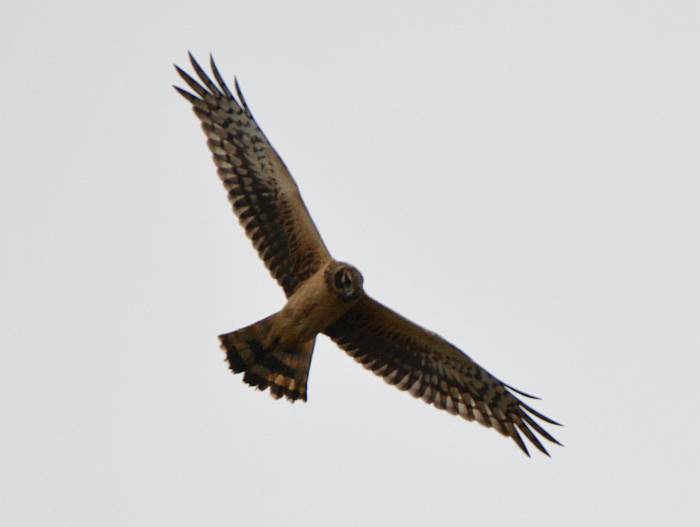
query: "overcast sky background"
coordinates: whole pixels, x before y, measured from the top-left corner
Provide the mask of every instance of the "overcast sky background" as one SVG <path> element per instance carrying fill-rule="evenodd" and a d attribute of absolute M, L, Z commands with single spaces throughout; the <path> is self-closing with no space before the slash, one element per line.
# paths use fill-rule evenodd
<path fill-rule="evenodd" d="M 13 526 L 366 525 L 610 525 L 697 525 L 700 426 L 696 382 L 700 359 L 700 68 L 700 16 L 697 1 L 577 2 L 157 2 L 15 2 L 0 18 L 3 59 L 0 114 L 1 316 L 0 409 L 3 415 L 0 524 Z M 449 339 L 505 382 L 543 397 L 535 407 L 567 425 L 551 430 L 566 446 L 528 460 L 509 439 L 414 400 L 366 371 L 325 338 L 318 339 L 306 405 L 275 401 L 229 374 L 215 338 L 281 309 L 284 299 L 234 219 L 193 113 L 169 85 L 178 82 L 171 63 L 186 65 L 188 48 L 204 61 L 212 50 L 226 79 L 237 75 L 261 126 L 296 177 L 308 207 L 334 256 L 362 269 L 367 290 L 389 306 Z"/>

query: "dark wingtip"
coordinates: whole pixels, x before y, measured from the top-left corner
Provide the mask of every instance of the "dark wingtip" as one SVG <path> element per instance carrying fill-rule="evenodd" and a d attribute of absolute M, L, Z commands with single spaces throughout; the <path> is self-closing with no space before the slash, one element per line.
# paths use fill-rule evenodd
<path fill-rule="evenodd" d="M 551 458 L 551 456 L 550 454 L 544 446 L 539 441 L 535 443 L 535 446 L 546 456 Z"/>
<path fill-rule="evenodd" d="M 552 443 L 557 445 L 561 447 L 564 447 L 564 445 L 558 440 L 550 434 L 543 434 L 546 439 Z"/>
<path fill-rule="evenodd" d="M 187 85 L 201 97 L 204 98 L 210 95 L 205 88 L 194 79 L 186 72 L 175 64 L 175 68 L 180 77 L 185 81 Z"/>
<path fill-rule="evenodd" d="M 541 400 L 541 398 L 537 396 L 527 393 L 516 388 L 508 384 L 504 383 L 502 384 L 507 387 L 510 390 L 522 396 L 535 400 Z"/>
<path fill-rule="evenodd" d="M 529 458 L 531 457 L 526 445 L 516 428 L 512 426 L 509 429 L 509 435 L 511 438 L 525 455 Z"/>
<path fill-rule="evenodd" d="M 249 107 L 240 87 L 237 77 L 234 77 L 234 86 L 238 97 L 241 103 L 248 114 L 250 116 L 252 116 Z"/>
<path fill-rule="evenodd" d="M 189 53 L 189 56 L 192 67 L 202 83 L 208 88 L 212 95 L 217 97 L 223 95 L 216 84 L 211 80 L 209 76 L 199 64 L 191 53 Z"/>
<path fill-rule="evenodd" d="M 210 53 L 210 66 L 216 80 L 223 91 L 230 100 L 235 101 L 235 99 L 220 73 L 218 68 L 214 60 L 213 53 Z"/>
<path fill-rule="evenodd" d="M 190 102 L 194 104 L 195 102 L 199 100 L 198 98 L 189 92 L 175 85 L 171 86 L 182 96 Z"/>
<path fill-rule="evenodd" d="M 190 50 L 188 50 L 188 57 L 193 68 L 197 69 L 201 69 L 199 65 L 194 56 Z"/>
<path fill-rule="evenodd" d="M 533 415 L 546 422 L 553 425 L 560 426 L 564 425 L 542 414 L 530 406 L 520 401 L 520 406 L 526 410 Z"/>
<path fill-rule="evenodd" d="M 550 456 L 546 449 L 542 444 L 533 431 L 529 429 L 527 425 L 519 420 L 516 421 L 516 425 L 520 430 L 527 438 L 539 451 L 548 456 Z"/>

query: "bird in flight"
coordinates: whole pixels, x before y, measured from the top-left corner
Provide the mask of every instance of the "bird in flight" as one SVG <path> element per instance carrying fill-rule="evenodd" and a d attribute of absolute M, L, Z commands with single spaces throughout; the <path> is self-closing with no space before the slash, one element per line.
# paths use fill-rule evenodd
<path fill-rule="evenodd" d="M 177 66 L 176 70 L 192 91 L 174 87 L 190 103 L 207 137 L 207 143 L 234 212 L 267 268 L 283 289 L 288 301 L 280 311 L 244 328 L 218 336 L 232 373 L 243 373 L 243 381 L 278 398 L 283 396 L 292 401 L 307 399 L 307 382 L 316 336 L 322 332 L 361 364 L 391 384 L 434 406 L 496 430 L 514 441 L 525 454 L 529 453 L 521 434 L 543 453 L 549 455 L 536 434 L 556 444 L 561 444 L 534 419 L 555 425 L 559 424 L 538 412 L 515 395 L 537 399 L 500 381 L 459 349 L 436 334 L 417 325 L 370 297 L 363 289 L 363 276 L 354 266 L 335 260 L 328 251 L 302 199 L 297 185 L 287 168 L 256 122 L 236 80 L 233 95 L 211 57 L 210 65 L 215 82 L 190 54 L 191 65 L 199 81 Z"/>

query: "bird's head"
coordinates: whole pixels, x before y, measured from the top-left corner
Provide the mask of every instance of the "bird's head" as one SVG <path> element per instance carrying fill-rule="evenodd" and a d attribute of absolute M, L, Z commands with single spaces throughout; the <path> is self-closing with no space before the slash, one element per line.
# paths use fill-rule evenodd
<path fill-rule="evenodd" d="M 325 275 L 326 282 L 332 291 L 333 291 L 344 301 L 349 301 L 356 300 L 362 292 L 363 288 L 363 276 L 354 266 L 341 262 L 334 262 L 327 267 Z"/>

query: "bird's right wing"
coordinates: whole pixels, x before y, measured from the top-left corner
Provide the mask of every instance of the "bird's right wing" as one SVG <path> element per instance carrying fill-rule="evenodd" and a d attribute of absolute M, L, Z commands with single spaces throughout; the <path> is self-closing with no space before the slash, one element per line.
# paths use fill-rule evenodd
<path fill-rule="evenodd" d="M 177 91 L 191 103 L 195 114 L 200 120 L 221 179 L 226 189 L 235 213 L 268 269 L 289 297 L 299 285 L 323 266 L 331 257 L 315 226 L 301 197 L 297 185 L 281 159 L 270 144 L 254 119 L 236 82 L 237 99 L 228 88 L 212 59 L 211 68 L 217 83 L 214 83 L 190 54 L 191 64 L 201 83 L 176 66 L 178 72 L 195 94 L 175 86 Z"/>
<path fill-rule="evenodd" d="M 512 392 L 531 397 L 501 382 L 457 348 L 439 336 L 417 325 L 365 295 L 346 314 L 323 332 L 330 337 L 352 357 L 389 383 L 439 408 L 496 429 L 500 433 L 513 439 L 526 455 L 530 455 L 518 431 L 523 433 L 541 452 L 549 455 L 533 431 L 552 442 L 560 444 L 534 420 L 533 416 L 551 424 L 558 424 L 521 401 Z"/>

